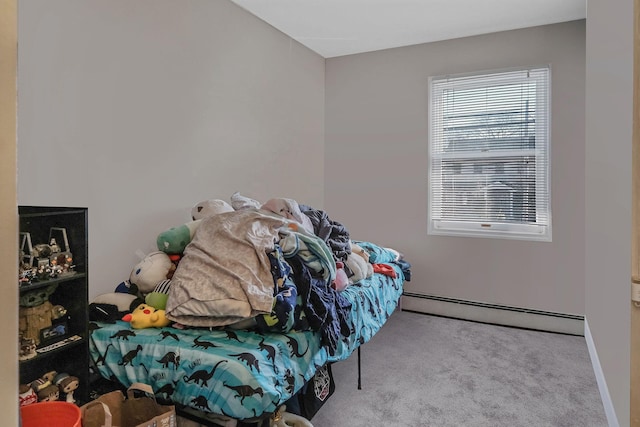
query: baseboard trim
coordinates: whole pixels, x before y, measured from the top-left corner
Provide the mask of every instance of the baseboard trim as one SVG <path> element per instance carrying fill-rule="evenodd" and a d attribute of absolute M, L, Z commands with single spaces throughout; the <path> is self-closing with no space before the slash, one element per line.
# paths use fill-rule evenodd
<path fill-rule="evenodd" d="M 615 411 L 608 389 L 603 371 L 599 361 L 596 348 L 589 328 L 587 319 L 585 317 L 584 324 L 584 334 L 588 350 L 601 397 L 604 407 L 605 414 L 608 422 L 609 427 L 619 427 L 619 423 Z"/>
<path fill-rule="evenodd" d="M 520 308 L 438 296 L 410 293 L 404 292 L 402 298 L 402 310 L 413 311 L 456 318 L 473 321 L 538 330 L 583 336 L 585 332 L 584 316 Z"/>

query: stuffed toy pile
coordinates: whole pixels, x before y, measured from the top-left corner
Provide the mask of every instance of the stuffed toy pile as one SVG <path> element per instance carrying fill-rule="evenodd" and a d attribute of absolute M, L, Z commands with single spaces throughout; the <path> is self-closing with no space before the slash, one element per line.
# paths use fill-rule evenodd
<path fill-rule="evenodd" d="M 330 269 L 335 271 L 335 275 L 330 284 L 336 291 L 342 291 L 352 284 L 371 276 L 373 272 L 368 253 L 361 247 L 349 240 L 346 231 L 340 234 L 337 223 L 332 222 L 323 211 L 314 211 L 315 215 L 310 217 L 302 211 L 312 209 L 304 205 L 300 205 L 293 199 L 275 198 L 262 203 L 236 192 L 230 198 L 230 203 L 217 199 L 205 200 L 192 207 L 190 220 L 160 232 L 156 239 L 157 250 L 147 254 L 133 267 L 128 278 L 117 286 L 114 292 L 100 295 L 90 304 L 90 314 L 94 314 L 94 320 L 108 321 L 123 320 L 130 322 L 133 328 L 163 327 L 172 323 L 165 315 L 166 306 L 171 287 L 171 280 L 183 255 L 186 248 L 191 242 L 198 228 L 204 219 L 215 215 L 252 208 L 270 212 L 293 221 L 290 227 L 304 234 L 314 235 L 321 230 L 335 232 L 335 239 L 330 239 L 342 255 Z"/>
<path fill-rule="evenodd" d="M 131 323 L 132 327 L 136 329 L 167 326 L 172 323 L 164 314 L 172 276 L 183 253 L 201 222 L 206 217 L 235 210 L 230 204 L 222 200 L 204 200 L 196 205 L 191 209 L 191 220 L 185 223 L 163 231 L 157 236 L 156 242 L 158 250 L 150 253 L 143 257 L 133 268 L 128 279 L 120 283 L 112 293 L 101 294 L 95 298 L 90 306 L 90 312 L 96 320 L 107 321 L 112 321 L 120 319 Z"/>

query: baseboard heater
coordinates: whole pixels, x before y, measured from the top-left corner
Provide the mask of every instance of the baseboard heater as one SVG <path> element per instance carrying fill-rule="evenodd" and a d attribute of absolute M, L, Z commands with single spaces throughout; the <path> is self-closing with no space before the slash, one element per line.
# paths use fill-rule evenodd
<path fill-rule="evenodd" d="M 453 298 L 404 292 L 402 296 L 401 306 L 402 310 L 443 316 L 479 322 L 566 334 L 584 336 L 584 316 L 529 309 Z"/>

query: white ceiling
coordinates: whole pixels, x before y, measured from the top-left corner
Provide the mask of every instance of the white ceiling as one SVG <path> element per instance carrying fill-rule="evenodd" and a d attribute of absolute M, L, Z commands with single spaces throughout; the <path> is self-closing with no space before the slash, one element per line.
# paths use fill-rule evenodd
<path fill-rule="evenodd" d="M 586 18 L 586 0 L 231 0 L 236 4 L 326 58 L 449 39 L 581 19 Z"/>

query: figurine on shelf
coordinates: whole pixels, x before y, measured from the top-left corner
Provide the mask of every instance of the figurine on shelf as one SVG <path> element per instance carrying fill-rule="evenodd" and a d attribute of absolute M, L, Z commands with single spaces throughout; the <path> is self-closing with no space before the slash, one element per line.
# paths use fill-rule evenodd
<path fill-rule="evenodd" d="M 58 256 L 57 261 L 58 265 L 62 267 L 61 275 L 71 275 L 76 273 L 75 269 L 75 265 L 73 265 L 73 259 L 71 253 L 63 254 Z"/>
<path fill-rule="evenodd" d="M 34 339 L 25 337 L 20 333 L 19 340 L 20 345 L 19 350 L 19 360 L 27 360 L 32 358 L 37 355 L 36 348 L 36 344 Z"/>
<path fill-rule="evenodd" d="M 48 300 L 50 295 L 56 290 L 58 284 L 53 284 L 46 287 L 22 293 L 19 300 L 19 332 L 21 332 L 23 337 L 33 339 L 36 345 L 40 344 L 40 332 L 41 330 L 52 326 L 52 312 L 53 304 Z"/>
<path fill-rule="evenodd" d="M 57 320 L 63 318 L 67 313 L 67 309 L 64 307 L 60 305 L 54 305 L 52 308 L 52 320 Z"/>
<path fill-rule="evenodd" d="M 30 383 L 30 387 L 37 393 L 38 393 L 47 387 L 52 386 L 51 381 L 48 380 L 43 377 L 42 377 L 35 380 Z"/>
<path fill-rule="evenodd" d="M 75 390 L 79 387 L 79 381 L 78 377 L 71 376 L 67 373 L 61 373 L 56 376 L 54 381 L 58 388 L 60 394 L 66 394 L 66 402 L 75 403 L 75 400 L 73 394 Z"/>
<path fill-rule="evenodd" d="M 59 389 L 56 385 L 50 384 L 37 392 L 38 402 L 55 401 L 59 399 Z"/>
<path fill-rule="evenodd" d="M 19 406 L 23 406 L 37 402 L 38 398 L 35 392 L 29 384 L 19 384 Z"/>
<path fill-rule="evenodd" d="M 53 384 L 56 376 L 58 375 L 57 371 L 53 370 L 52 371 L 46 372 L 41 378 L 46 381 Z"/>
<path fill-rule="evenodd" d="M 29 268 L 28 269 L 24 269 L 21 267 L 19 275 L 19 286 L 23 286 L 31 284 L 31 283 L 34 278 L 34 273 L 33 269 Z"/>
<path fill-rule="evenodd" d="M 43 264 L 39 265 L 36 271 L 36 276 L 38 280 L 44 281 L 56 278 L 63 272 L 63 267 L 58 265 L 57 266 L 57 262 L 54 258 L 50 264 Z"/>
<path fill-rule="evenodd" d="M 61 252 L 61 250 L 59 246 L 56 241 L 56 239 L 52 237 L 50 240 L 49 246 L 50 246 L 52 254 L 57 254 Z"/>

